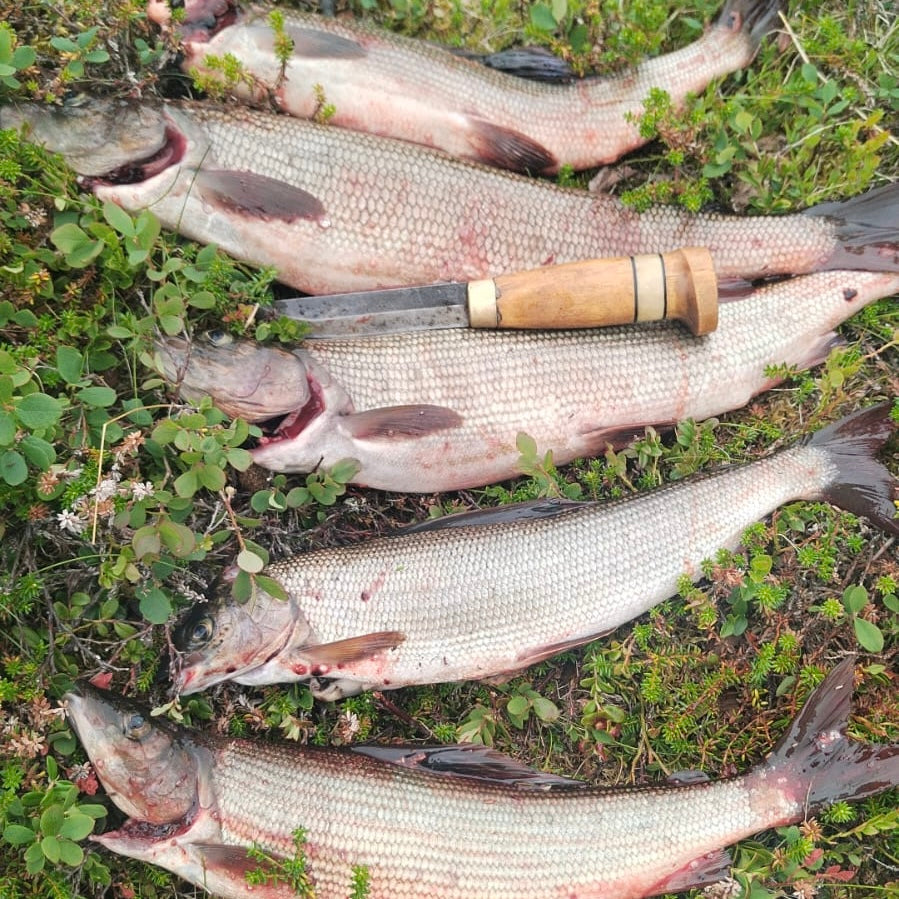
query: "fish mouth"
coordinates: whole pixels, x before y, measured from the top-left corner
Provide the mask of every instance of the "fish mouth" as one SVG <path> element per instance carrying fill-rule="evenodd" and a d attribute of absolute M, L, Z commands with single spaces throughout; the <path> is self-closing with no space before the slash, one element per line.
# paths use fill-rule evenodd
<path fill-rule="evenodd" d="M 96 186 L 104 186 L 136 184 L 149 180 L 184 159 L 187 149 L 187 141 L 183 134 L 171 124 L 166 124 L 163 146 L 149 156 L 129 161 L 123 165 L 99 176 L 82 176 L 79 180 L 85 188 L 92 188 Z"/>
<path fill-rule="evenodd" d="M 192 824 L 192 814 L 171 822 L 157 824 L 134 818 L 128 818 L 119 828 L 92 836 L 92 840 L 108 847 L 112 843 L 119 845 L 126 843 L 132 846 L 149 846 L 180 835 L 188 831 Z"/>
<path fill-rule="evenodd" d="M 312 422 L 325 411 L 325 401 L 322 389 L 313 376 L 307 375 L 310 397 L 306 404 L 278 419 L 272 419 L 259 425 L 263 431 L 263 436 L 259 438 L 257 449 L 283 443 L 295 439 L 310 426 Z"/>

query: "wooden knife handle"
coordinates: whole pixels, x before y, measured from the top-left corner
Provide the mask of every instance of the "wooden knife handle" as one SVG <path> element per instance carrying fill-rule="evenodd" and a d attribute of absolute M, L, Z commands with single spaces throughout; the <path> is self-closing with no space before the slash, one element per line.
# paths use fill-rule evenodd
<path fill-rule="evenodd" d="M 469 284 L 469 311 L 472 327 L 527 329 L 551 329 L 584 328 L 666 319 L 681 319 L 696 336 L 716 329 L 718 317 L 718 287 L 709 249 L 691 247 L 663 254 L 652 254 L 561 264 Z"/>

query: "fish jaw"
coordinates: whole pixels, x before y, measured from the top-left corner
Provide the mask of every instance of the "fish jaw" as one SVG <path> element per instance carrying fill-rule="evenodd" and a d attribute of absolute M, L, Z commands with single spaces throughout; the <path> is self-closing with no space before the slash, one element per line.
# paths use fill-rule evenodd
<path fill-rule="evenodd" d="M 108 794 L 122 811 L 145 824 L 147 834 L 157 829 L 161 832 L 182 827 L 195 812 L 200 801 L 202 778 L 201 749 L 184 738 L 183 733 L 171 727 L 163 720 L 153 720 L 149 714 L 119 700 L 114 694 L 84 684 L 80 684 L 65 696 L 67 715 Z"/>
<path fill-rule="evenodd" d="M 51 107 L 34 104 L 11 105 L 0 108 L 0 128 L 24 128 L 30 140 L 43 146 L 49 151 L 59 153 L 80 176 L 99 177 L 160 153 L 168 142 L 164 114 L 149 107 L 131 103 L 108 101 L 92 101 L 80 106 Z"/>
<path fill-rule="evenodd" d="M 308 404 L 312 396 L 302 359 L 294 353 L 273 347 L 260 346 L 246 341 L 233 341 L 222 335 L 217 335 L 214 339 L 205 334 L 202 338 L 191 341 L 176 337 L 168 337 L 157 341 L 154 363 L 161 375 L 178 389 L 184 399 L 192 403 L 207 395 L 212 396 L 217 407 L 231 418 L 239 417 L 251 422 L 259 422 L 285 415 L 296 414 Z"/>
<path fill-rule="evenodd" d="M 266 664 L 272 656 L 282 653 L 292 640 L 304 641 L 309 629 L 304 616 L 294 601 L 275 599 L 258 587 L 245 605 L 237 606 L 230 598 L 213 604 L 202 604 L 194 607 L 175 630 L 173 641 L 178 654 L 173 662 L 172 679 L 174 692 L 181 695 L 195 693 L 226 680 L 235 679 Z"/>

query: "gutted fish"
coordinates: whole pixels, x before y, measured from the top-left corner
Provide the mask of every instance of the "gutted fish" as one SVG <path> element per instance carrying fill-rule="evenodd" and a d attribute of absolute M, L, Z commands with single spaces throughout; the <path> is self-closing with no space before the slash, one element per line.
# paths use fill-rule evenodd
<path fill-rule="evenodd" d="M 274 101 L 289 114 L 312 119 L 326 103 L 334 109 L 330 124 L 432 146 L 457 157 L 523 172 L 553 173 L 563 164 L 582 169 L 608 163 L 646 142 L 636 121 L 652 88 L 666 89 L 676 107 L 706 87 L 711 80 L 746 67 L 755 55 L 762 37 L 778 23 L 779 0 L 728 0 L 716 23 L 697 41 L 675 52 L 651 59 L 618 77 L 588 80 L 568 85 L 546 85 L 511 77 L 464 59 L 431 44 L 371 28 L 362 23 L 283 10 L 284 33 L 292 42 L 292 50 L 284 65 L 275 50 L 275 33 L 268 21 L 269 8 L 256 7 L 241 13 L 222 3 L 218 15 L 192 15 L 190 3 L 180 28 L 183 70 L 224 81 L 221 65 L 208 65 L 208 56 L 220 60 L 228 54 L 240 62 L 245 75 L 233 88 L 238 95 L 256 102 Z"/>
<path fill-rule="evenodd" d="M 700 578 L 702 563 L 723 547 L 734 548 L 747 527 L 790 500 L 826 500 L 867 518 L 889 533 L 899 534 L 891 475 L 872 456 L 893 430 L 887 403 L 855 413 L 821 430 L 804 443 L 751 464 L 724 468 L 656 490 L 605 503 L 541 500 L 454 516 L 414 526 L 399 534 L 341 548 L 315 550 L 271 565 L 265 571 L 285 588 L 287 600 L 275 599 L 260 589 L 248 603 L 233 602 L 226 584 L 217 603 L 196 605 L 176 631 L 175 688 L 189 694 L 225 680 L 254 685 L 308 680 L 316 697 L 334 699 L 368 689 L 492 677 L 512 672 L 603 635 L 677 592 L 681 577 Z"/>
<path fill-rule="evenodd" d="M 850 742 L 845 735 L 854 678 L 851 658 L 836 667 L 813 694 L 771 754 L 746 774 L 727 780 L 637 789 L 609 789 L 561 783 L 480 746 L 364 747 L 339 750 L 203 735 L 151 716 L 146 709 L 85 685 L 66 696 L 68 715 L 110 797 L 129 816 L 122 827 L 95 838 L 113 852 L 162 866 L 226 899 L 287 899 L 296 895 L 284 882 L 248 888 L 246 876 L 261 865 L 245 851 L 254 842 L 278 860 L 294 856 L 293 831 L 304 828 L 307 871 L 317 899 L 346 899 L 357 867 L 368 872 L 370 899 L 429 896 L 438 899 L 556 899 L 632 899 L 682 890 L 726 878 L 731 860 L 722 847 L 764 829 L 800 821 L 830 802 L 865 798 L 899 783 L 899 746 Z"/>
<path fill-rule="evenodd" d="M 96 195 L 134 212 L 148 208 L 167 226 L 201 242 L 213 242 L 238 259 L 275 268 L 282 281 L 311 294 L 480 278 L 590 258 L 664 252 L 687 246 L 709 246 L 718 276 L 751 278 L 824 269 L 899 270 L 899 184 L 885 186 L 862 196 L 795 215 L 752 217 L 695 214 L 660 206 L 641 214 L 624 208 L 615 199 L 462 162 L 420 146 L 251 110 L 185 102 L 160 107 L 155 134 L 147 126 L 150 115 L 144 108 L 97 103 L 71 109 L 29 105 L 0 109 L 1 127 L 28 126 L 35 140 L 81 164 Z M 91 155 L 98 142 L 122 164 L 100 175 Z"/>
<path fill-rule="evenodd" d="M 240 342 L 166 339 L 157 356 L 158 367 L 189 399 L 209 394 L 222 409 L 258 423 L 289 412 L 253 452 L 254 462 L 276 471 L 306 472 L 350 458 L 359 463 L 355 483 L 386 490 L 427 492 L 459 489 L 501 481 L 521 472 L 516 437 L 522 431 L 533 437 L 541 454 L 551 449 L 556 464 L 603 452 L 608 444 L 621 445 L 649 425 L 671 425 L 687 417 L 702 419 L 739 407 L 777 382 L 765 369 L 783 364 L 800 370 L 823 361 L 837 342 L 833 328 L 875 299 L 899 292 L 898 274 L 855 272 L 824 272 L 769 285 L 741 299 L 721 304 L 717 331 L 699 339 L 674 323 L 564 332 L 495 332 L 455 329 L 351 339 L 307 340 L 296 352 Z"/>

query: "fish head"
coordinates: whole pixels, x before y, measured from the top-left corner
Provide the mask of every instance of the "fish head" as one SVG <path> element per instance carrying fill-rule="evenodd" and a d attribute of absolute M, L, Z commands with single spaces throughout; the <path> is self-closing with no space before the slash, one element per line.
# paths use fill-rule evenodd
<path fill-rule="evenodd" d="M 333 458 L 351 457 L 354 449 L 352 435 L 344 435 L 339 425 L 353 409 L 352 401 L 341 384 L 319 363 L 303 350 L 292 351 L 235 339 L 220 332 L 210 332 L 190 342 L 182 338 L 166 337 L 157 342 L 155 365 L 162 375 L 177 387 L 182 397 L 190 401 L 209 395 L 216 407 L 232 417 L 239 416 L 251 422 L 263 424 L 264 435 L 251 453 L 256 464 L 275 471 L 306 472 L 314 470 L 320 463 L 326 447 Z"/>
<path fill-rule="evenodd" d="M 29 140 L 63 156 L 70 167 L 82 176 L 99 177 L 129 169 L 137 162 L 157 157 L 166 147 L 170 138 L 165 117 L 161 112 L 145 105 L 125 101 L 105 100 L 91 100 L 80 103 L 59 106 L 25 103 L 0 107 L 0 126 L 4 129 L 23 129 Z"/>
<path fill-rule="evenodd" d="M 215 602 L 199 604 L 193 607 L 175 629 L 172 639 L 178 654 L 173 663 L 172 681 L 176 692 L 182 694 L 194 693 L 218 683 L 245 675 L 264 665 L 295 639 L 303 641 L 308 637 L 309 627 L 305 617 L 293 601 L 275 598 L 256 585 L 249 600 L 242 603 L 234 600 L 225 588 L 236 574 L 236 568 L 230 568 L 223 577 L 223 586 Z"/>
<path fill-rule="evenodd" d="M 234 339 L 224 331 L 210 331 L 193 340 L 169 336 L 157 341 L 154 363 L 163 377 L 178 388 L 180 395 L 190 403 L 209 395 L 217 407 L 231 418 L 239 417 L 255 423 L 293 414 L 305 408 L 312 398 L 312 392 L 304 363 L 298 355 L 283 349 Z"/>
<path fill-rule="evenodd" d="M 86 683 L 80 683 L 65 696 L 67 715 L 110 798 L 128 816 L 142 823 L 147 833 L 160 826 L 178 826 L 195 812 L 201 792 L 201 751 L 186 737 L 186 732 L 165 719 L 151 716 L 150 711 L 107 690 L 100 690 Z"/>

